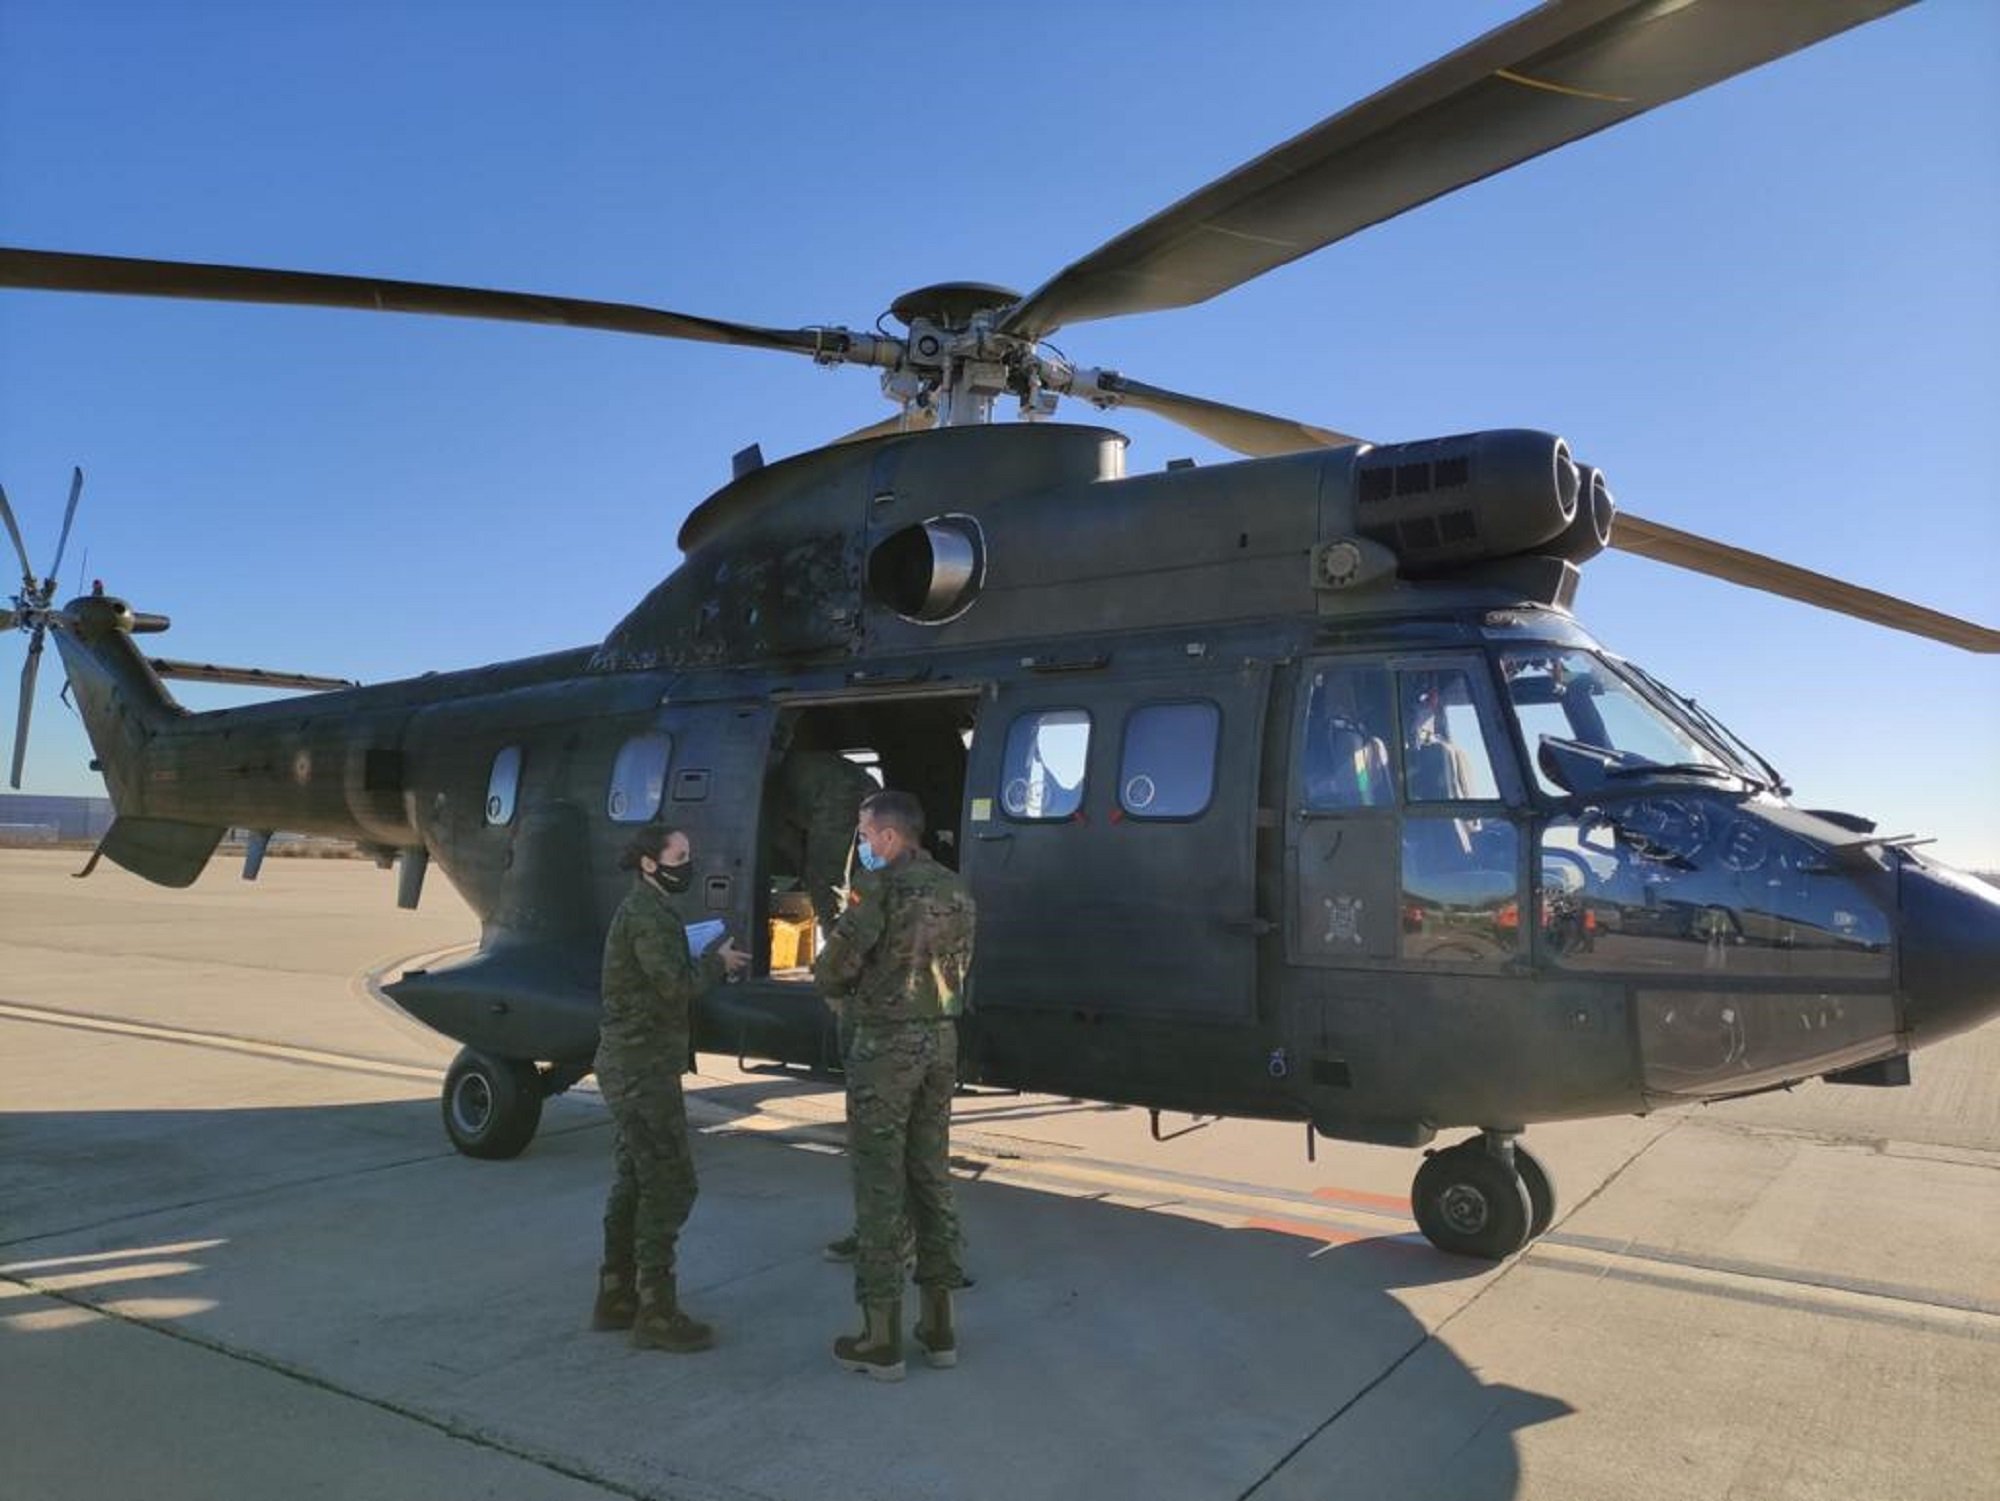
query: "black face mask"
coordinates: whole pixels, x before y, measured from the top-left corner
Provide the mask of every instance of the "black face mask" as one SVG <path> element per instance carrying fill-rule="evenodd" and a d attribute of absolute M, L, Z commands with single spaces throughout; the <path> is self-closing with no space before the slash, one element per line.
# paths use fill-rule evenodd
<path fill-rule="evenodd" d="M 691 861 L 676 866 L 658 865 L 651 879 L 666 892 L 678 894 L 686 891 L 691 883 Z"/>

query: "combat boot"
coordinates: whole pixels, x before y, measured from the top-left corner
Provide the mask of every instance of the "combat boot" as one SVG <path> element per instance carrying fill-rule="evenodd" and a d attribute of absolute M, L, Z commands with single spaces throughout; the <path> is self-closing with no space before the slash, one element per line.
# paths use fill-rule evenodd
<path fill-rule="evenodd" d="M 958 1362 L 951 1290 L 946 1287 L 922 1286 L 920 1290 L 920 1315 L 913 1332 L 915 1342 L 924 1350 L 927 1363 L 934 1368 L 951 1368 Z"/>
<path fill-rule="evenodd" d="M 832 1349 L 836 1363 L 848 1370 L 867 1374 L 873 1379 L 892 1382 L 904 1380 L 906 1372 L 902 1351 L 901 1329 L 902 1307 L 900 1299 L 893 1302 L 863 1304 L 864 1328 L 861 1334 L 837 1338 Z"/>
<path fill-rule="evenodd" d="M 692 1353 L 709 1349 L 715 1344 L 712 1327 L 693 1318 L 678 1306 L 674 1279 L 669 1276 L 657 1283 L 649 1283 L 640 1287 L 636 1317 L 631 1328 L 631 1343 L 635 1348 L 663 1350 L 674 1353 Z"/>
<path fill-rule="evenodd" d="M 635 1272 L 629 1267 L 618 1267 L 607 1264 L 600 1269 L 598 1288 L 589 1326 L 592 1331 L 609 1331 L 628 1330 L 633 1326 L 639 1306 Z"/>

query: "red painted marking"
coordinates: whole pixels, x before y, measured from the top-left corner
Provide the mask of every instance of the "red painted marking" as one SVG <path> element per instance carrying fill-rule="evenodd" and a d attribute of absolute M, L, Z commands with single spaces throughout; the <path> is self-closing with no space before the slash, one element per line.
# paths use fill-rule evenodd
<path fill-rule="evenodd" d="M 1323 1187 L 1313 1191 L 1314 1198 L 1333 1203 L 1385 1210 L 1407 1216 L 1413 1212 L 1409 1198 L 1335 1187 Z"/>
<path fill-rule="evenodd" d="M 1240 1228 L 1267 1231 L 1298 1237 L 1322 1243 L 1347 1244 L 1374 1237 L 1364 1233 L 1346 1231 L 1322 1224 L 1271 1217 L 1258 1216 L 1244 1220 Z"/>

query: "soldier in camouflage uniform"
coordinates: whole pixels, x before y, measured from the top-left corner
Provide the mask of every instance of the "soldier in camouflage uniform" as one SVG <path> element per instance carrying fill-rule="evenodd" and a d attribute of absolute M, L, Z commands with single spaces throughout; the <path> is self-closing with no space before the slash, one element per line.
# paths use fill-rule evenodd
<path fill-rule="evenodd" d="M 885 1380 L 902 1380 L 903 1243 L 913 1232 L 922 1309 L 914 1337 L 934 1367 L 957 1363 L 951 1292 L 961 1281 L 961 1233 L 948 1171 L 950 1107 L 956 1080 L 956 1016 L 961 1009 L 973 950 L 974 906 L 961 880 L 922 849 L 923 809 L 909 794 L 884 790 L 863 801 L 858 820 L 859 858 L 876 874 L 856 886 L 859 900 L 842 915 L 813 969 L 824 995 L 841 1009 L 851 1031 L 846 1062 L 850 1148 L 856 1208 L 856 1295 L 865 1319 L 863 1332 L 836 1340 L 833 1355 L 842 1366 Z"/>
<path fill-rule="evenodd" d="M 774 865 L 800 877 L 822 931 L 830 933 L 841 912 L 841 891 L 847 875 L 847 859 L 861 802 L 878 789 L 868 771 L 834 751 L 794 747 L 782 758 L 773 774 L 771 807 Z"/>
<path fill-rule="evenodd" d="M 635 837 L 620 861 L 638 877 L 612 920 L 603 960 L 600 1041 L 594 1064 L 601 1090 L 613 1114 L 615 1175 L 604 1218 L 604 1260 L 590 1326 L 596 1330 L 630 1329 L 634 1345 L 688 1353 L 712 1346 L 714 1331 L 679 1309 L 674 1275 L 676 1241 L 698 1193 L 680 1078 L 691 1057 L 691 1006 L 700 995 L 748 960 L 728 939 L 698 958 L 690 953 L 686 931 L 687 913 L 679 901 L 691 888 L 691 847 L 684 832 L 650 826 Z"/>

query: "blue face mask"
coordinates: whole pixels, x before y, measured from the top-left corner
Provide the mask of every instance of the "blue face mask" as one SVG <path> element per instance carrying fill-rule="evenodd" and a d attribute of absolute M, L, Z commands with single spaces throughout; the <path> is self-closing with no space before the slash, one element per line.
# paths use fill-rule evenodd
<path fill-rule="evenodd" d="M 871 844 L 866 839 L 857 840 L 857 856 L 861 865 L 868 871 L 879 871 L 889 862 L 877 854 Z"/>

